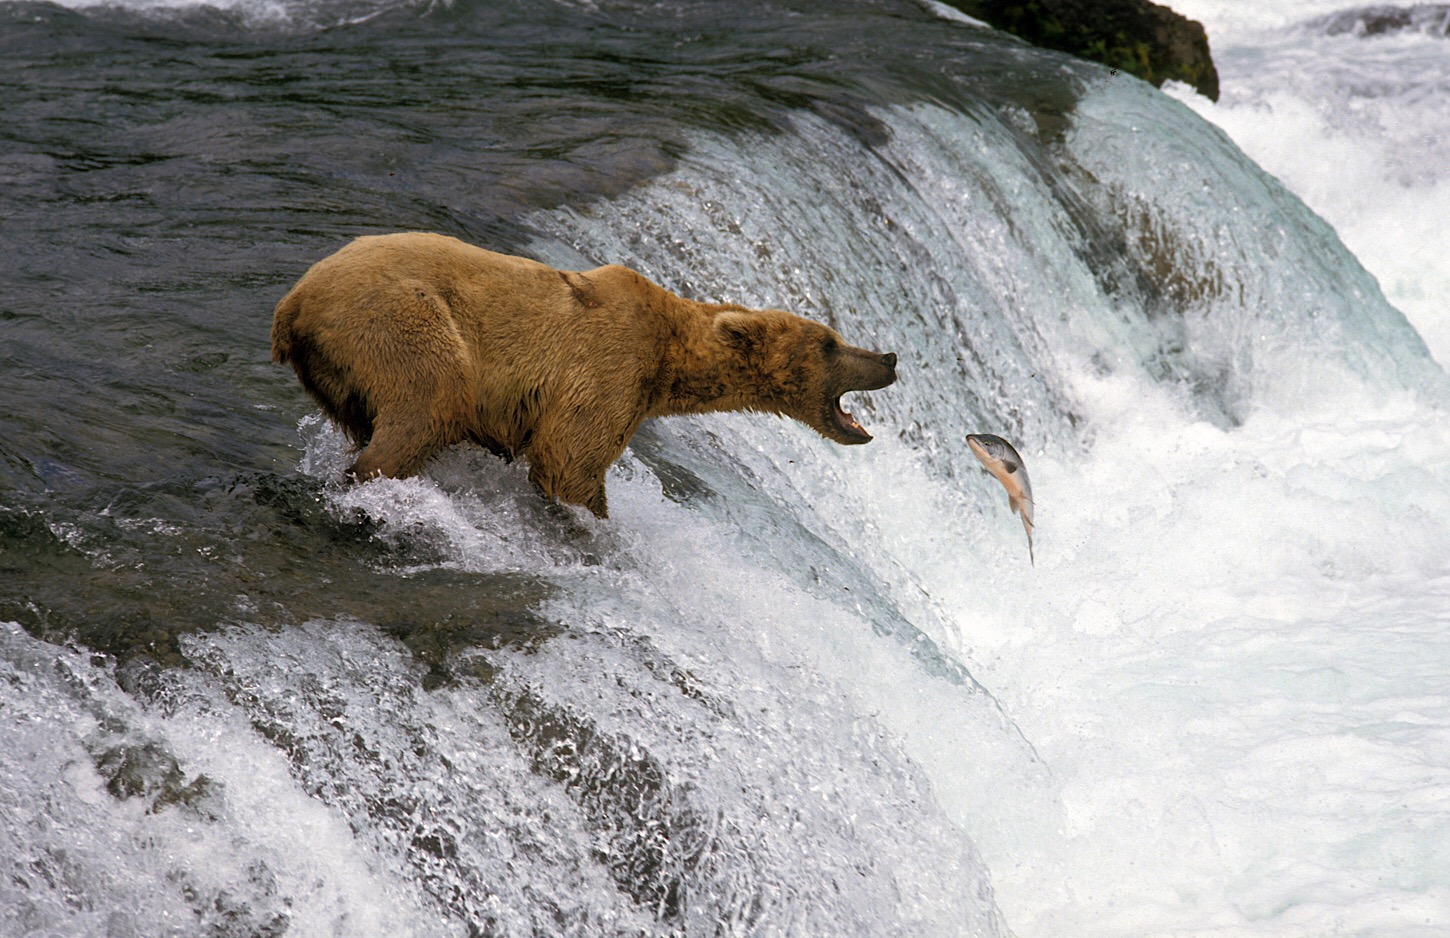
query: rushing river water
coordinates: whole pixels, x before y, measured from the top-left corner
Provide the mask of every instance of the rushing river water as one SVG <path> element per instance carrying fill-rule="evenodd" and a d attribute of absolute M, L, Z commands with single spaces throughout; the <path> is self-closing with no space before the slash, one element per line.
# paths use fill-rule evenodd
<path fill-rule="evenodd" d="M 0 1 L 0 935 L 981 936 L 1433 934 L 1450 919 L 1450 379 L 1327 224 L 1187 106 L 1128 77 L 1021 45 L 932 6 L 903 2 L 288 2 L 57 4 Z M 740 413 L 648 424 L 609 475 L 610 520 L 543 503 L 520 467 L 460 446 L 415 479 L 343 485 L 346 445 L 268 352 L 272 305 L 309 265 L 361 233 L 430 229 L 567 268 L 625 262 L 685 296 L 791 309 L 902 359 L 898 384 L 847 401 L 877 440 L 847 449 L 780 419 Z M 965 448 L 970 431 L 1008 436 L 1025 456 L 1037 495 L 1036 567 L 1003 493 Z"/>

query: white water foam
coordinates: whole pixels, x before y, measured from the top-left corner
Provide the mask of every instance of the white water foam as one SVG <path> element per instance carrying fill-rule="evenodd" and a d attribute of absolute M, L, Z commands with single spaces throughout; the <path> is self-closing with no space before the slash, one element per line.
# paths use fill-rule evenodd
<path fill-rule="evenodd" d="M 1450 911 L 1450 696 L 1443 679 L 1450 663 L 1450 444 L 1444 414 L 1402 396 L 1349 395 L 1290 417 L 1263 413 L 1232 432 L 1182 418 L 1152 388 L 1084 376 L 1080 388 L 1103 432 L 1086 460 L 1029 454 L 1040 519 L 1037 569 L 995 578 L 962 575 L 959 565 L 924 557 L 918 565 L 933 592 L 958 609 L 973 671 L 1000 699 L 1055 774 L 1063 808 L 1056 836 L 1015 844 L 1016 864 L 993 864 L 994 880 L 1009 920 L 1023 936 L 1439 934 Z M 1004 510 L 1000 518 L 1005 550 L 1018 534 Z"/>

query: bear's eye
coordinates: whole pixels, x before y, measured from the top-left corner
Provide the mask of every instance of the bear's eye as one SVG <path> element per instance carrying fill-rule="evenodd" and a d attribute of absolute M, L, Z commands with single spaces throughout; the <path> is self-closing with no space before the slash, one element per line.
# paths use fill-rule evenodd
<path fill-rule="evenodd" d="M 839 344 L 835 338 L 827 336 L 822 343 L 822 351 L 827 355 L 834 355 L 838 350 Z"/>

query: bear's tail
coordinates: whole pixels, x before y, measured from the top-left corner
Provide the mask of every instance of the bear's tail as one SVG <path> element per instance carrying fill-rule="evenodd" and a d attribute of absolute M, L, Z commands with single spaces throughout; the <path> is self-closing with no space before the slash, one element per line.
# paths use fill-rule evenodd
<path fill-rule="evenodd" d="M 272 360 L 279 364 L 293 361 L 294 326 L 301 305 L 295 290 L 289 292 L 278 304 L 274 312 L 274 318 L 271 332 L 272 352 Z"/>
<path fill-rule="evenodd" d="M 273 360 L 279 364 L 291 364 L 306 392 L 316 401 L 327 416 L 337 423 L 350 439 L 358 445 L 365 445 L 372 436 L 376 410 L 366 390 L 360 386 L 348 368 L 328 355 L 305 330 L 298 332 L 297 323 L 301 307 L 301 301 L 295 289 L 282 299 L 276 307 L 271 335 Z"/>

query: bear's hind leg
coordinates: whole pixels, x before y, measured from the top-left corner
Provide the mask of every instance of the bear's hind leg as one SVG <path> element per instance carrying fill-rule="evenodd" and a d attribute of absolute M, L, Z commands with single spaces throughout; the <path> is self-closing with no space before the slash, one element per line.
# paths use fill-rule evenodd
<path fill-rule="evenodd" d="M 362 482 L 375 477 L 406 478 L 418 473 L 433 455 L 462 438 L 458 433 L 449 433 L 431 420 L 427 413 L 383 416 L 375 421 L 372 437 L 349 470 L 349 474 Z"/>
<path fill-rule="evenodd" d="M 400 290 L 394 304 L 401 312 L 373 323 L 357 338 L 375 350 L 371 368 L 373 389 L 367 401 L 377 408 L 372 417 L 372 432 L 349 472 L 361 481 L 380 475 L 401 479 L 417 474 L 437 452 L 465 438 L 464 419 L 477 410 L 466 350 L 445 303 L 419 284 Z"/>

